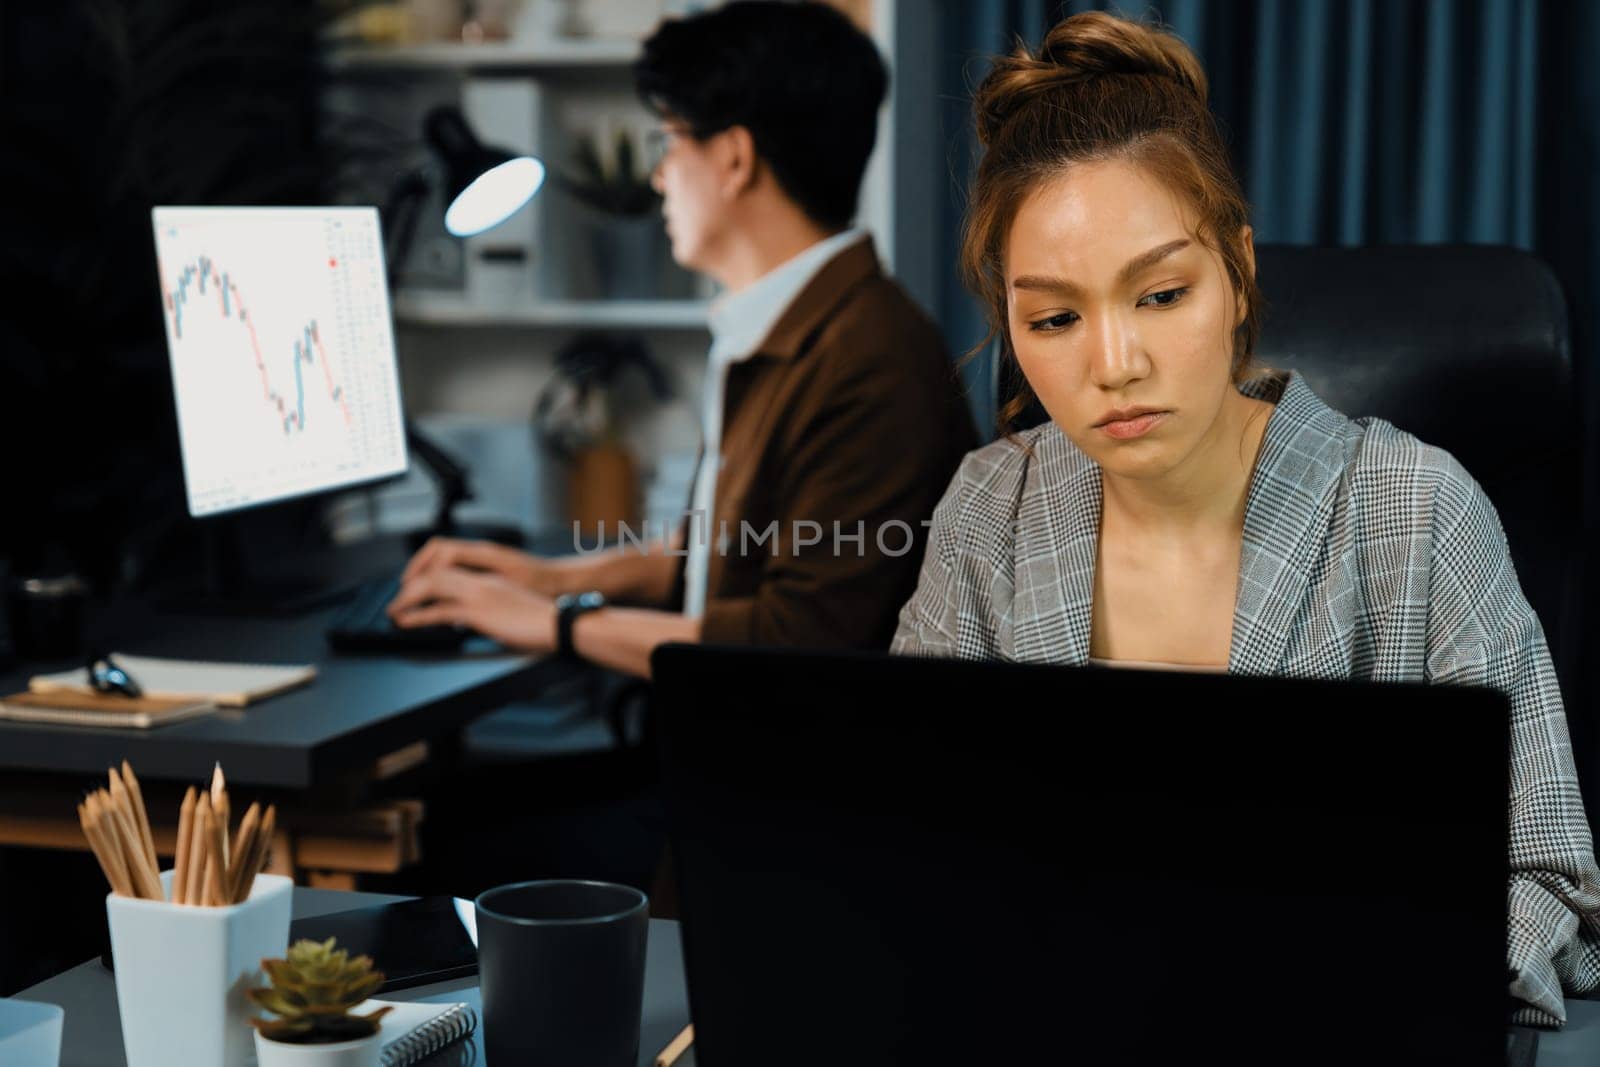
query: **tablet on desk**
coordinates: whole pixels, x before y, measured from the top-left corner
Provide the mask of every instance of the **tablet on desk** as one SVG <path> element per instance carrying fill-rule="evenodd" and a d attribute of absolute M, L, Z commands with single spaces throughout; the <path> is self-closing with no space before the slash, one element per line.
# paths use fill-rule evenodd
<path fill-rule="evenodd" d="M 379 994 L 478 974 L 474 902 L 445 895 L 408 900 L 293 920 L 290 925 L 289 944 L 302 939 L 322 941 L 332 937 L 353 956 L 369 955 L 386 977 Z M 114 961 L 108 948 L 101 956 L 102 966 L 114 971 Z"/>
<path fill-rule="evenodd" d="M 469 900 L 439 895 L 298 919 L 290 924 L 290 943 L 304 938 L 319 941 L 332 937 L 353 956 L 368 955 L 386 978 L 379 994 L 478 974 L 474 902 Z"/>

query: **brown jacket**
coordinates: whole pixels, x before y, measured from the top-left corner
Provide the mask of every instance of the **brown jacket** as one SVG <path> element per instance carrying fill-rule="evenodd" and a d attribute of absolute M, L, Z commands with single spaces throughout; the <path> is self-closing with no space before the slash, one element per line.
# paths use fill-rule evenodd
<path fill-rule="evenodd" d="M 702 638 L 705 642 L 886 649 L 894 633 L 898 610 L 915 589 L 931 514 L 966 452 L 976 447 L 976 435 L 951 360 L 936 328 L 897 284 L 883 275 L 869 239 L 850 246 L 827 263 L 787 309 L 751 358 L 729 366 L 722 437 L 723 457 L 708 534 L 711 546 Z"/>

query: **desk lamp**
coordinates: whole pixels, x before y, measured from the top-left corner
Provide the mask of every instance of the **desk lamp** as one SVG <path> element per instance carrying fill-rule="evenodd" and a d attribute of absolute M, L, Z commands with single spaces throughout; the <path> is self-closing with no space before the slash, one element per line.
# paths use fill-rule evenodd
<path fill-rule="evenodd" d="M 539 159 L 480 142 L 458 107 L 440 106 L 429 113 L 423 122 L 424 138 L 443 170 L 438 179 L 445 201 L 444 223 L 448 233 L 462 238 L 482 233 L 503 223 L 529 202 L 543 184 L 546 168 Z M 395 293 L 399 267 L 410 251 L 422 206 L 434 184 L 434 175 L 423 166 L 403 174 L 391 192 L 382 217 L 392 239 L 388 259 L 389 289 Z M 418 455 L 438 485 L 439 501 L 432 527 L 425 535 L 461 535 L 452 515 L 454 506 L 473 497 L 466 470 L 406 419 L 407 446 Z M 514 531 L 496 529 L 479 533 L 493 540 L 521 541 Z"/>
<path fill-rule="evenodd" d="M 447 231 L 458 238 L 480 234 L 506 221 L 535 195 L 544 182 L 546 168 L 539 159 L 481 143 L 458 108 L 443 105 L 430 112 L 423 122 L 424 138 L 443 170 L 438 179 L 446 204 L 444 219 Z M 403 174 L 391 192 L 384 214 L 385 225 L 391 232 L 393 247 L 388 261 L 392 292 L 399 267 L 410 250 L 421 206 L 434 184 L 434 174 L 424 166 Z"/>

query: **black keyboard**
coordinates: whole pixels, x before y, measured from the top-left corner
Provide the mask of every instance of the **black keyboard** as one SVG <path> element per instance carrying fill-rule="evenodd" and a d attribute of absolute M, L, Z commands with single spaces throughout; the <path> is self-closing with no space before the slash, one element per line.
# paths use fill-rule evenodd
<path fill-rule="evenodd" d="M 445 652 L 458 650 L 471 633 L 464 629 L 446 625 L 411 628 L 402 628 L 395 625 L 386 613 L 386 608 L 400 590 L 400 578 L 396 577 L 365 582 L 358 587 L 352 600 L 339 610 L 326 632 L 327 641 L 335 650 L 343 652 L 401 652 L 408 651 Z"/>

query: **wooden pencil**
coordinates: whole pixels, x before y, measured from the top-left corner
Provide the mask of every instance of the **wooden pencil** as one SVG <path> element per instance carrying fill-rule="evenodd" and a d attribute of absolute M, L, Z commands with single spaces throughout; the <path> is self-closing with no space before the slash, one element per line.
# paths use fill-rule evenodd
<path fill-rule="evenodd" d="M 103 787 L 99 792 L 103 806 L 109 810 L 116 821 L 119 832 L 119 847 L 126 847 L 130 843 L 123 838 L 130 837 L 137 841 L 137 834 L 133 827 L 132 815 L 126 813 L 124 806 L 126 799 L 125 791 L 116 770 L 113 768 L 108 770 L 107 779 L 108 788 Z M 136 878 L 136 883 L 141 880 Z"/>
<path fill-rule="evenodd" d="M 692 1024 L 685 1027 L 658 1055 L 655 1061 L 655 1067 L 673 1067 L 693 1042 L 693 1028 Z"/>
<path fill-rule="evenodd" d="M 210 799 L 206 792 L 200 791 L 194 814 L 186 880 L 186 903 L 197 906 L 204 903 L 204 867 L 206 832 L 205 823 L 210 817 Z"/>
<path fill-rule="evenodd" d="M 123 783 L 127 791 L 135 815 L 136 815 L 142 843 L 150 869 L 155 872 L 159 884 L 160 865 L 153 840 L 153 835 L 142 794 L 142 790 L 128 760 L 124 759 L 121 765 Z"/>
<path fill-rule="evenodd" d="M 246 858 L 237 899 L 241 901 L 248 899 L 256 877 L 265 865 L 271 848 L 275 829 L 275 805 L 268 805 L 259 824 L 251 856 Z"/>
<path fill-rule="evenodd" d="M 107 857 L 114 880 L 113 885 L 119 894 L 129 897 L 138 896 L 130 870 L 107 821 L 107 816 L 96 797 L 92 806 L 90 828 Z"/>
<path fill-rule="evenodd" d="M 124 876 L 116 867 L 115 862 L 85 803 L 80 803 L 77 808 L 84 835 L 101 868 L 112 891 L 120 895 L 130 895 Z"/>
<path fill-rule="evenodd" d="M 153 869 L 147 865 L 141 838 L 135 826 L 129 796 L 113 772 L 111 780 L 115 783 L 111 791 L 101 791 L 101 803 L 110 813 L 110 822 L 117 830 L 118 844 L 124 855 L 137 895 L 148 899 L 163 899 L 158 877 Z"/>
<path fill-rule="evenodd" d="M 116 770 L 108 769 L 107 780 L 109 788 L 102 788 L 99 792 L 102 806 L 109 811 L 118 831 L 117 840 L 119 849 L 128 850 L 138 841 L 125 791 Z M 135 886 L 142 889 L 142 844 L 136 851 L 126 856 Z"/>
<path fill-rule="evenodd" d="M 114 886 L 119 893 L 126 896 L 135 897 L 140 895 L 121 842 L 117 823 L 112 813 L 107 810 L 103 798 L 103 791 L 94 791 L 84 802 L 90 817 L 90 827 L 93 833 L 98 836 L 106 853 L 115 877 Z"/>
<path fill-rule="evenodd" d="M 179 904 L 186 903 L 188 870 L 195 809 L 197 802 L 196 791 L 193 786 L 188 786 L 180 808 L 180 816 L 176 842 L 171 897 L 173 902 Z"/>
<path fill-rule="evenodd" d="M 215 815 L 208 795 L 198 807 L 197 818 L 198 823 L 196 840 L 199 847 L 199 879 L 198 894 L 194 902 L 202 906 L 211 906 L 211 882 L 214 875 L 215 860 L 213 854 L 214 829 Z"/>
<path fill-rule="evenodd" d="M 258 832 L 261 813 L 259 802 L 252 802 L 241 821 L 238 834 L 232 843 L 226 890 L 228 903 L 237 903 L 241 901 L 240 892 L 255 845 L 255 839 Z"/>
<path fill-rule="evenodd" d="M 206 839 L 207 861 L 205 875 L 206 903 L 211 906 L 222 906 L 228 903 L 224 886 L 227 875 L 222 821 L 213 809 L 209 814 Z"/>
<path fill-rule="evenodd" d="M 215 763 L 211 786 L 213 815 L 218 820 L 221 831 L 220 837 L 221 849 L 219 856 L 219 862 L 225 865 L 228 857 L 229 827 L 231 813 L 224 775 L 219 762 Z"/>

